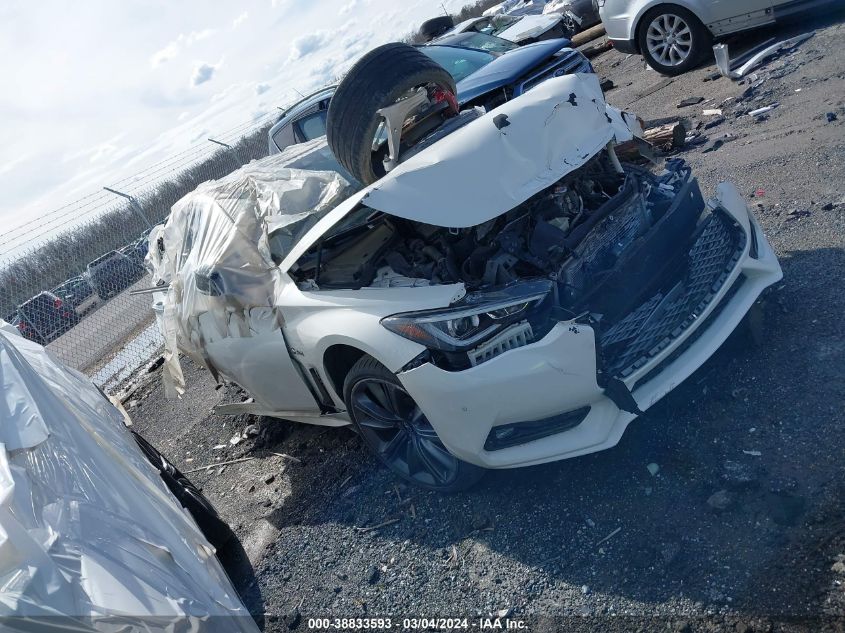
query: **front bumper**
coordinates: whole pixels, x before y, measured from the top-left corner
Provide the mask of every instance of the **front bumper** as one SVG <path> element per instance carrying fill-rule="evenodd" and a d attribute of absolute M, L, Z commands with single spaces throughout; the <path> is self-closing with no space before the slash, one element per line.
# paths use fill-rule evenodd
<path fill-rule="evenodd" d="M 571 322 L 560 322 L 540 341 L 508 352 L 465 371 L 449 372 L 428 363 L 397 375 L 402 383 L 421 408 L 447 448 L 460 459 L 487 468 L 505 468 L 532 465 L 590 453 L 614 446 L 635 414 L 620 409 L 597 382 L 596 340 L 593 328 Z M 718 187 L 716 201 L 737 223 L 748 236 L 741 255 L 718 291 L 684 331 L 641 366 L 621 379 L 642 411 L 648 409 L 702 365 L 728 337 L 764 289 L 782 278 L 781 266 L 734 185 L 724 183 Z M 520 422 L 541 420 L 589 406 L 589 414 L 574 428 L 522 444 L 496 450 L 485 450 L 485 444 L 493 427 Z M 755 239 L 750 239 L 753 223 Z M 749 252 L 756 247 L 756 258 Z"/>

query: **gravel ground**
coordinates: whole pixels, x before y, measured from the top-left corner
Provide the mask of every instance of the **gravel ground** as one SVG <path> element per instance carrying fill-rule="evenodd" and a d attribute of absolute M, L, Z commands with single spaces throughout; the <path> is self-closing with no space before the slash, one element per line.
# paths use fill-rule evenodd
<path fill-rule="evenodd" d="M 267 418 L 218 418 L 209 414 L 212 404 L 242 397 L 232 386 L 216 387 L 209 374 L 184 361 L 189 390 L 181 401 L 165 401 L 158 379 L 135 395 L 130 410 L 137 428 L 185 470 L 240 457 L 255 458 L 191 475 L 235 529 L 241 543 L 223 554 L 249 608 L 268 631 L 307 628 L 307 617 L 370 617 L 507 615 L 529 619 L 535 629 L 605 630 L 841 630 L 845 613 L 845 451 L 844 286 L 845 266 L 845 54 L 841 47 L 845 14 L 835 12 L 812 25 L 819 31 L 797 51 L 757 70 L 762 83 L 745 101 L 735 101 L 750 86 L 723 79 L 703 81 L 715 68 L 703 67 L 647 94 L 663 79 L 633 57 L 610 51 L 593 61 L 598 72 L 616 82 L 607 99 L 650 120 L 679 115 L 706 123 L 702 108 L 723 107 L 725 122 L 704 132 L 711 140 L 728 133 L 736 137 L 716 151 L 704 152 L 707 144 L 678 153 L 691 163 L 706 193 L 727 178 L 746 193 L 782 263 L 786 278 L 765 297 L 761 345 L 751 345 L 748 337 L 735 336 L 695 374 L 633 424 L 615 449 L 558 463 L 518 470 L 492 472 L 470 492 L 448 497 L 405 487 L 378 465 L 351 431 L 302 426 Z M 744 43 L 806 30 L 806 22 L 745 36 Z M 734 113 L 780 102 L 764 122 Z M 690 95 L 706 98 L 699 105 L 678 109 L 676 104 Z M 257 434 L 232 445 L 229 439 L 246 431 Z M 536 616 L 583 616 L 536 621 Z"/>

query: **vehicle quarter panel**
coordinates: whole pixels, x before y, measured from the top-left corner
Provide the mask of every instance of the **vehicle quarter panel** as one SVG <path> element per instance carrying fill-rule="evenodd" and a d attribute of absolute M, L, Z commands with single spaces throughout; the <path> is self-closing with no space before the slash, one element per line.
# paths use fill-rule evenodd
<path fill-rule="evenodd" d="M 423 346 L 388 331 L 380 322 L 384 317 L 401 312 L 445 307 L 464 295 L 463 284 L 435 286 L 380 288 L 363 288 L 356 290 L 329 290 L 301 291 L 290 283 L 284 290 L 279 300 L 280 308 L 285 317 L 285 333 L 291 351 L 306 367 L 317 369 L 326 385 L 332 384 L 322 364 L 327 349 L 335 344 L 349 345 L 368 354 L 383 364 L 391 371 L 396 372 L 425 350 Z"/>

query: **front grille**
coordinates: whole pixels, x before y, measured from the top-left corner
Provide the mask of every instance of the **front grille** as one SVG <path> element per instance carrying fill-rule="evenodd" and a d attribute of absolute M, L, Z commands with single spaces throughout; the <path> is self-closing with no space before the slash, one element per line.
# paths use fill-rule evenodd
<path fill-rule="evenodd" d="M 584 55 L 577 51 L 572 50 L 555 57 L 553 61 L 535 73 L 525 78 L 519 85 L 516 95 L 524 93 L 544 81 L 553 77 L 577 73 L 592 73 L 593 71 L 589 61 Z"/>
<path fill-rule="evenodd" d="M 610 375 L 624 378 L 646 364 L 695 322 L 720 290 L 741 256 L 746 240 L 745 234 L 738 225 L 722 213 L 711 213 L 702 223 L 698 235 L 688 253 L 682 278 L 669 290 L 656 293 L 601 335 L 600 340 L 604 354 L 605 370 Z"/>
<path fill-rule="evenodd" d="M 632 390 L 635 391 L 642 386 L 646 384 L 658 375 L 682 355 L 699 339 L 722 312 L 742 286 L 746 279 L 744 275 L 740 275 L 735 281 L 727 292 L 707 317 L 689 337 L 670 354 L 636 382 Z"/>

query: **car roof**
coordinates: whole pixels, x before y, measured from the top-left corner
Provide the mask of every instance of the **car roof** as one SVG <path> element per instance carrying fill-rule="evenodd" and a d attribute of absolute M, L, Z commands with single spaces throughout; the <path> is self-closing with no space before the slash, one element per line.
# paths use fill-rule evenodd
<path fill-rule="evenodd" d="M 32 297 L 23 302 L 20 307 L 22 307 L 40 298 L 44 295 L 46 295 L 48 299 L 54 300 L 59 298 L 56 295 L 49 291 L 41 291 Z"/>
<path fill-rule="evenodd" d="M 271 137 L 281 128 L 287 125 L 299 115 L 314 105 L 332 96 L 337 88 L 337 85 L 328 86 L 308 95 L 288 108 L 283 114 L 281 118 L 273 125 L 268 133 Z"/>

